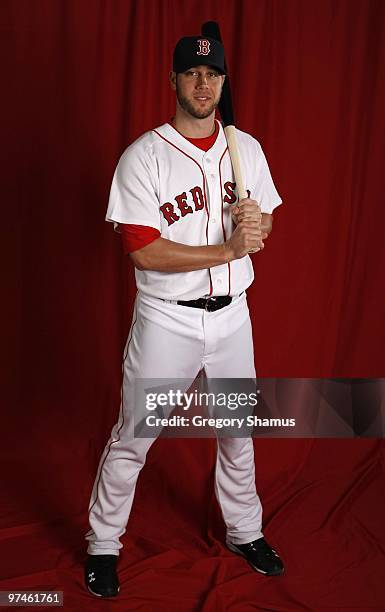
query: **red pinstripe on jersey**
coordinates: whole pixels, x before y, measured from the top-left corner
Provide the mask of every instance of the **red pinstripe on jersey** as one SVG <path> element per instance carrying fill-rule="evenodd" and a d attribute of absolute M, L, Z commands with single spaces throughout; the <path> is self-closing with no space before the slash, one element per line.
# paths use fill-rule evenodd
<path fill-rule="evenodd" d="M 221 218 L 222 226 L 224 241 L 226 241 L 226 235 L 224 226 L 223 215 L 223 208 L 224 200 L 222 183 L 221 164 L 224 157 L 224 156 L 228 150 L 227 146 L 226 148 L 220 159 L 219 164 L 219 175 L 220 179 L 221 195 Z M 228 295 L 230 295 L 231 287 L 231 271 L 230 262 L 228 262 Z"/>

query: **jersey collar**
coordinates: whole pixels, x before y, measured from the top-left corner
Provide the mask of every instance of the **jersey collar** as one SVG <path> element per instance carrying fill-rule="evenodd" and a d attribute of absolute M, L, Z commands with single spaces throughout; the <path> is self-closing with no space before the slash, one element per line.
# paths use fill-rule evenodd
<path fill-rule="evenodd" d="M 216 118 L 215 120 L 219 126 L 219 133 L 213 146 L 206 152 L 194 145 L 181 134 L 170 124 L 166 123 L 156 129 L 164 138 L 193 157 L 196 161 L 201 162 L 206 157 L 212 156 L 214 158 L 220 159 L 227 147 L 227 141 L 221 124 Z"/>

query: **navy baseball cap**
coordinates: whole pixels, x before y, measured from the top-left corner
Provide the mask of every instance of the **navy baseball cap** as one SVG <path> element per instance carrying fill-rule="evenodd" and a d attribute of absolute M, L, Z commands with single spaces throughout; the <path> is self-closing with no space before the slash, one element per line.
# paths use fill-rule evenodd
<path fill-rule="evenodd" d="M 222 74 L 226 74 L 225 66 L 224 49 L 222 43 L 212 38 L 201 36 L 182 37 L 176 45 L 173 56 L 173 71 L 177 73 L 184 72 L 190 68 L 195 66 L 202 65 L 212 66 Z"/>

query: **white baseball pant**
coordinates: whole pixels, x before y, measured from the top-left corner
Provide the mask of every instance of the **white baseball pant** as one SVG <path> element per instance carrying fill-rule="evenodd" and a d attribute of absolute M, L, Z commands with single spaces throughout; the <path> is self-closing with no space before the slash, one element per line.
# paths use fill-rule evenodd
<path fill-rule="evenodd" d="M 233 299 L 230 305 L 213 312 L 166 302 L 139 292 L 136 299 L 133 321 L 124 351 L 122 397 L 118 422 L 114 426 L 109 440 L 101 457 L 89 505 L 89 521 L 91 529 L 86 533 L 89 554 L 118 554 L 122 544 L 119 539 L 124 533 L 131 509 L 138 475 L 145 462 L 147 452 L 156 439 L 134 438 L 134 383 L 136 378 L 184 378 L 193 381 L 203 367 L 208 378 L 255 378 L 255 373 L 251 325 L 245 293 Z M 226 540 L 239 545 L 262 537 L 262 506 L 255 487 L 254 451 L 252 438 L 217 438 L 217 456 L 215 474 L 215 492 L 226 527 Z"/>

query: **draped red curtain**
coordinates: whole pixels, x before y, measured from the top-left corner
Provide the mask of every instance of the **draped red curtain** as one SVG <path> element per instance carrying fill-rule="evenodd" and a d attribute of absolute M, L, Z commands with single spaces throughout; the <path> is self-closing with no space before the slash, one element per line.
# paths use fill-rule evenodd
<path fill-rule="evenodd" d="M 263 253 L 254 257 L 256 280 L 248 293 L 254 328 L 256 366 L 261 377 L 383 377 L 384 318 L 383 297 L 383 172 L 385 88 L 384 2 L 380 0 L 226 0 L 17 0 L 2 0 L 0 9 L 2 135 L 1 158 L 2 181 L 3 389 L 5 439 L 2 448 L 4 470 L 1 532 L 6 553 L 0 588 L 64 586 L 70 609 L 79 609 L 81 570 L 87 503 L 99 456 L 118 413 L 122 350 L 130 322 L 135 291 L 132 266 L 123 255 L 118 237 L 104 220 L 112 174 L 120 154 L 139 134 L 171 118 L 175 102 L 167 82 L 173 47 L 179 36 L 196 34 L 205 20 L 220 21 L 230 74 L 237 124 L 261 141 L 283 204 L 276 212 L 273 232 Z M 126 577 L 144 597 L 135 609 L 224 610 L 260 605 L 254 609 L 320 609 L 324 606 L 385 605 L 384 587 L 378 585 L 385 541 L 379 518 L 383 509 L 382 441 L 374 440 L 265 440 L 256 442 L 257 482 L 264 505 L 267 530 L 288 562 L 287 577 L 276 586 L 250 573 L 221 547 L 222 528 L 210 481 L 215 448 L 211 440 L 160 440 L 153 448 L 143 472 L 127 540 Z M 182 608 L 175 602 L 185 593 Z"/>

